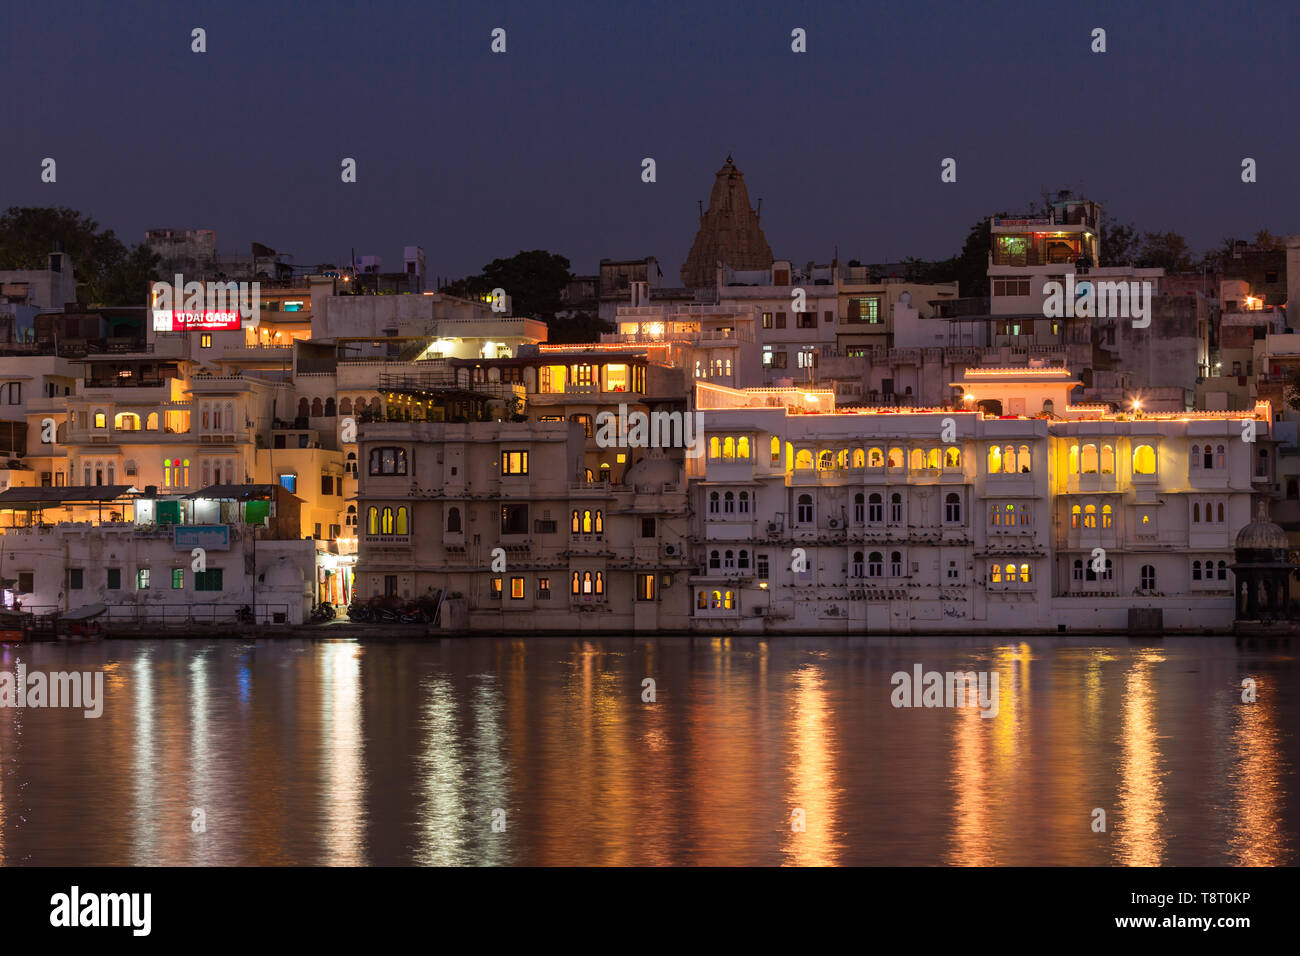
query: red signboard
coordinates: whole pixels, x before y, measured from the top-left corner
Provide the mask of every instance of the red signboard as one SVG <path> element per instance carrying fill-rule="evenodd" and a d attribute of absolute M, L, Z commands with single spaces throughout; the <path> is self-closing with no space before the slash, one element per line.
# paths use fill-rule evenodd
<path fill-rule="evenodd" d="M 156 332 L 186 331 L 191 330 L 205 331 L 236 330 L 241 328 L 241 316 L 239 310 L 211 311 L 153 310 L 153 327 Z"/>

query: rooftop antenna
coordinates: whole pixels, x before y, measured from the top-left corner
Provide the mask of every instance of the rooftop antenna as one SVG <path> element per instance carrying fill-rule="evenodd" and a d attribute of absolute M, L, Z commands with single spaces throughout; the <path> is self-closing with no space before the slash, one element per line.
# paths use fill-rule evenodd
<path fill-rule="evenodd" d="M 757 208 L 755 213 L 756 217 L 756 220 L 761 218 L 761 209 L 762 199 L 763 198 L 759 197 L 757 203 Z"/>

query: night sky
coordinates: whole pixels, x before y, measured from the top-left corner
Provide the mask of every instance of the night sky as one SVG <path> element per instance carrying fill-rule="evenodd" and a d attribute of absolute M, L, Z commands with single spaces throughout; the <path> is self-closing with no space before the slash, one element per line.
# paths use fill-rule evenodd
<path fill-rule="evenodd" d="M 1021 211 L 1045 189 L 1069 187 L 1103 203 L 1107 215 L 1148 230 L 1181 231 L 1196 256 L 1227 238 L 1300 231 L 1300 133 L 1296 105 L 1300 12 L 1294 0 L 1228 3 L 820 3 L 428 2 L 168 2 L 8 3 L 0 36 L 4 64 L 5 148 L 0 151 L 0 205 L 65 205 L 85 211 L 132 244 L 149 228 L 215 228 L 221 251 L 245 253 L 254 239 L 295 256 L 299 266 L 373 253 L 396 271 L 404 244 L 423 245 L 431 274 L 459 277 L 493 258 L 536 247 L 568 255 L 577 273 L 595 273 L 599 259 L 657 255 L 672 286 L 697 228 L 697 206 L 730 151 L 744 174 L 775 256 L 796 261 L 879 261 L 945 257 L 958 251 L 972 221 L 1000 210 Z M 940 160 L 957 158 L 958 183 L 940 183 Z M 41 159 L 56 158 L 58 183 L 40 183 Z M 344 156 L 358 160 L 358 183 L 339 181 Z M 190 30 L 206 28 L 208 53 L 191 53 Z M 641 183 L 641 158 L 656 158 L 658 182 Z M 1258 183 L 1241 183 L 1241 159 L 1258 161 Z M 794 27 L 808 30 L 808 53 L 790 52 Z M 490 32 L 507 29 L 507 53 L 490 53 Z M 1108 53 L 1092 54 L 1090 32 L 1105 27 Z"/>

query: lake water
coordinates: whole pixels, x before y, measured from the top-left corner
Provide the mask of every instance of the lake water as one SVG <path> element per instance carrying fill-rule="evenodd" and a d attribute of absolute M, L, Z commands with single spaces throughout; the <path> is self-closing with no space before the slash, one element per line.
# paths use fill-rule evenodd
<path fill-rule="evenodd" d="M 0 708 L 0 865 L 704 864 L 1284 864 L 1297 862 L 1300 671 L 1291 646 L 1245 648 L 1229 637 L 1141 643 L 1121 640 L 582 638 L 390 642 L 181 640 L 0 647 L 0 671 L 104 671 L 103 715 L 91 720 L 75 709 Z M 984 718 L 978 708 L 895 708 L 891 674 L 924 670 L 998 673 L 998 715 Z M 1242 703 L 1242 679 L 1255 680 L 1257 700 Z M 1093 830 L 1094 810 L 1106 811 L 1106 832 Z M 642 701 L 646 677 L 654 679 L 654 702 Z"/>

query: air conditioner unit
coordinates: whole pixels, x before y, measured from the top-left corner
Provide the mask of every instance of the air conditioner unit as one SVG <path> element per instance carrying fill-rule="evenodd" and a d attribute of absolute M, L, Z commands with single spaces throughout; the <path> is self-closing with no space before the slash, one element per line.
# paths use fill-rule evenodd
<path fill-rule="evenodd" d="M 777 523 L 773 522 L 767 522 L 767 533 L 771 534 L 775 534 L 779 531 L 779 527 Z"/>
<path fill-rule="evenodd" d="M 674 544 L 668 544 L 664 546 L 664 552 L 666 556 L 671 557 L 677 556 L 680 552 L 678 546 Z"/>
<path fill-rule="evenodd" d="M 765 616 L 768 610 L 768 608 L 764 606 L 758 606 L 753 609 L 754 615 L 760 617 Z"/>
<path fill-rule="evenodd" d="M 843 524 L 840 518 L 830 518 L 827 522 L 828 529 L 833 530 L 839 530 Z"/>

